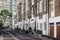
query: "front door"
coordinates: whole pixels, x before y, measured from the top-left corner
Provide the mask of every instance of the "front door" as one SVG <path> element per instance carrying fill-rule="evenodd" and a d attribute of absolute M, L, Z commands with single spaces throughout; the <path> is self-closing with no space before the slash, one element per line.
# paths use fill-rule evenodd
<path fill-rule="evenodd" d="M 60 23 L 57 23 L 57 40 L 60 40 Z"/>
<path fill-rule="evenodd" d="M 52 24 L 54 23 L 50 24 L 50 38 L 54 38 L 54 24 Z"/>

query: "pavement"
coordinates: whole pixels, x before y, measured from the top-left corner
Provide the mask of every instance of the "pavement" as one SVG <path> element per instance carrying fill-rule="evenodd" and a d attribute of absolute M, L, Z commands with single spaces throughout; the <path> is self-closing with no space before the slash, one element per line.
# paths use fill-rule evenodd
<path fill-rule="evenodd" d="M 3 40 L 3 37 L 1 33 L 0 38 L 0 40 Z"/>
<path fill-rule="evenodd" d="M 4 30 L 2 34 L 1 36 L 0 34 L 0 40 L 51 40 L 53 39 L 49 39 L 46 37 L 41 36 L 37 36 L 32 34 L 27 34 L 20 32 L 14 31 L 10 31 Z"/>

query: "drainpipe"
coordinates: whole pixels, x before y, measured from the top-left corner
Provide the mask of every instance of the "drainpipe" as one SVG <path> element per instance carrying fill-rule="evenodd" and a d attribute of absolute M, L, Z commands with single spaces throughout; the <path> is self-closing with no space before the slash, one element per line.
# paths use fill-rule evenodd
<path fill-rule="evenodd" d="M 47 17 L 47 21 L 48 19 L 47 24 L 48 22 L 47 29 L 47 36 L 49 36 L 49 0 L 45 0 L 47 1 L 47 14 L 48 12 Z"/>

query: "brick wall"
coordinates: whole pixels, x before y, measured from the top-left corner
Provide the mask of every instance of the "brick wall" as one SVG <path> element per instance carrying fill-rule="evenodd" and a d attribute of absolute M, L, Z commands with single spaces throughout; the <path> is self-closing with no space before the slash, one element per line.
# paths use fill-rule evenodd
<path fill-rule="evenodd" d="M 55 16 L 60 16 L 60 0 L 55 0 Z"/>

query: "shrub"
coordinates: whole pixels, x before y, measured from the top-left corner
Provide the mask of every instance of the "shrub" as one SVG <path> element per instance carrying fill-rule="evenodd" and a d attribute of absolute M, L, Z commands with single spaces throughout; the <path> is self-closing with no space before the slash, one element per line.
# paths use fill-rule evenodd
<path fill-rule="evenodd" d="M 21 28 L 17 29 L 20 30 L 21 30 Z"/>
<path fill-rule="evenodd" d="M 25 32 L 25 33 L 29 33 L 27 29 Z"/>
<path fill-rule="evenodd" d="M 1 32 L 3 28 L 3 23 L 1 19 L 0 22 L 0 35 L 1 33 Z"/>
<path fill-rule="evenodd" d="M 32 28 L 30 26 L 28 30 L 30 32 L 32 32 Z"/>
<path fill-rule="evenodd" d="M 4 28 L 3 27 L 3 23 L 1 19 L 0 21 L 0 29 Z"/>
<path fill-rule="evenodd" d="M 32 33 L 32 28 L 30 27 L 29 26 L 28 30 L 25 31 L 25 33 Z"/>
<path fill-rule="evenodd" d="M 25 32 L 25 31 L 24 27 L 22 31 Z"/>
<path fill-rule="evenodd" d="M 14 29 L 16 30 L 17 31 L 18 31 L 18 27 Z"/>
<path fill-rule="evenodd" d="M 40 34 L 42 34 L 42 30 L 37 30 L 36 32 Z"/>

